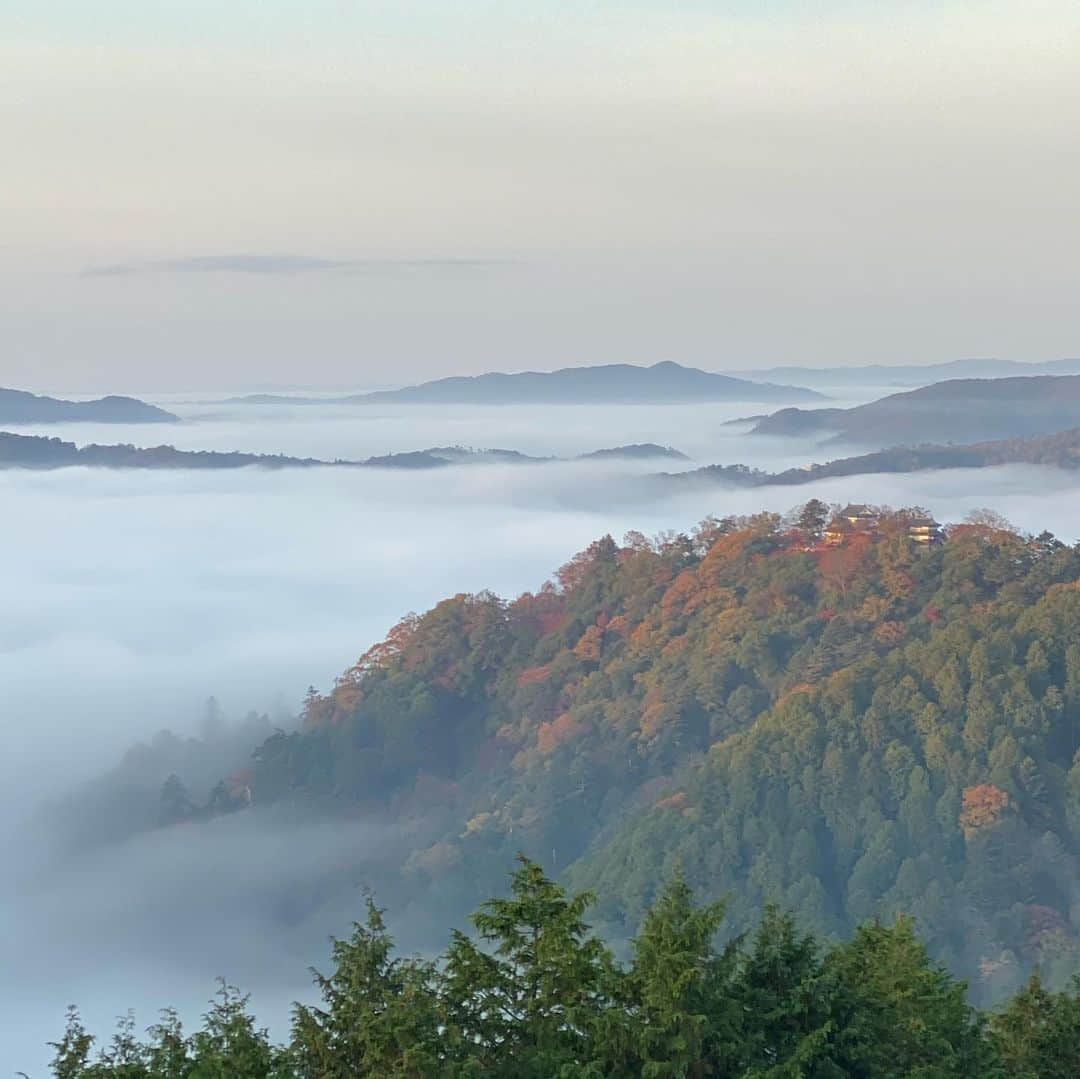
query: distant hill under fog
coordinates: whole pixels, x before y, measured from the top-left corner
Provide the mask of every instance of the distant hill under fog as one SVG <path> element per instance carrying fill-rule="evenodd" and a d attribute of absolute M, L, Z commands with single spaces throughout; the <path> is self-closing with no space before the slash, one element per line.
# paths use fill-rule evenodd
<path fill-rule="evenodd" d="M 737 370 L 729 373 L 737 377 L 785 382 L 791 381 L 801 385 L 831 389 L 843 387 L 922 386 L 945 380 L 1026 377 L 1045 375 L 1080 375 L 1080 358 L 1033 363 L 989 358 L 971 358 L 932 364 L 885 365 L 881 364 L 847 367 L 825 367 L 779 366 L 756 371 Z"/>
<path fill-rule="evenodd" d="M 684 485 L 716 483 L 740 487 L 797 486 L 843 477 L 921 472 L 948 469 L 979 469 L 1014 464 L 1036 465 L 1068 470 L 1080 470 L 1080 426 L 1072 429 L 1026 439 L 1009 439 L 961 445 L 926 444 L 917 446 L 901 446 L 774 473 L 740 464 L 728 465 L 714 464 L 691 470 L 648 477 L 648 481 Z"/>
<path fill-rule="evenodd" d="M 329 398 L 307 398 L 261 394 L 231 399 L 232 403 L 259 404 L 378 404 L 382 403 L 439 405 L 586 404 L 652 404 L 708 402 L 806 402 L 823 399 L 823 395 L 807 388 L 746 379 L 699 370 L 668 361 L 646 366 L 619 364 L 567 368 L 551 372 L 491 373 L 475 376 L 453 376 L 398 389 Z"/>
<path fill-rule="evenodd" d="M 50 470 L 69 467 L 174 470 L 215 470 L 251 467 L 274 470 L 302 468 L 387 468 L 403 470 L 422 470 L 440 468 L 455 464 L 538 464 L 566 460 L 657 460 L 684 461 L 690 459 L 678 450 L 653 444 L 636 444 L 593 451 L 574 458 L 538 457 L 503 449 L 474 449 L 457 445 L 369 457 L 363 461 L 333 460 L 238 452 L 180 450 L 170 445 L 142 448 L 127 444 L 77 446 L 74 442 L 53 438 L 0 432 L 0 469 Z"/>
<path fill-rule="evenodd" d="M 161 423 L 178 422 L 179 418 L 173 414 L 135 398 L 123 396 L 110 396 L 88 401 L 72 401 L 37 395 L 19 390 L 0 388 L 0 424 L 22 424 L 76 422 L 121 423 Z"/>
<path fill-rule="evenodd" d="M 1020 378 L 952 380 L 889 396 L 857 407 L 812 409 L 786 408 L 759 420 L 751 433 L 789 437 L 831 436 L 830 441 L 875 448 L 924 443 L 964 443 L 1038 436 L 1080 425 L 1080 376 L 1040 376 Z"/>

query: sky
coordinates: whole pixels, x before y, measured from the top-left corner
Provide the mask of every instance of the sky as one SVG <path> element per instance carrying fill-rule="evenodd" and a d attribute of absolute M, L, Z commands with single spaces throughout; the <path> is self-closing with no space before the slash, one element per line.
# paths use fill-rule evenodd
<path fill-rule="evenodd" d="M 384 386 L 455 373 L 670 359 L 718 370 L 795 363 L 931 362 L 969 356 L 1046 359 L 1079 354 L 1073 306 L 1080 282 L 1075 192 L 1080 186 L 1080 8 L 1072 0 L 843 2 L 466 0 L 450 5 L 429 0 L 183 0 L 7 0 L 0 8 L 0 384 L 57 392 L 155 392 L 281 386 Z"/>

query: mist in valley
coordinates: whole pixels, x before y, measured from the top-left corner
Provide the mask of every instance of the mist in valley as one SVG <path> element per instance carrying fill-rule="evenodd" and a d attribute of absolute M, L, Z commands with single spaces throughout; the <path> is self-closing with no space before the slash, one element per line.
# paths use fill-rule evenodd
<path fill-rule="evenodd" d="M 252 709 L 272 728 L 293 725 L 307 686 L 325 687 L 408 611 L 423 611 L 449 594 L 489 589 L 507 598 L 538 587 L 570 556 L 601 535 L 690 529 L 701 517 L 789 509 L 808 499 L 924 506 L 944 522 L 989 505 L 1026 531 L 1050 529 L 1069 542 L 1080 538 L 1080 476 L 1022 466 L 836 480 L 794 488 L 692 488 L 645 496 L 635 480 L 671 462 L 564 462 L 532 466 L 475 464 L 422 472 L 379 470 L 136 472 L 77 469 L 0 472 L 0 498 L 5 509 L 0 554 L 9 570 L 0 647 L 6 749 L 0 757 L 0 838 L 6 870 L 0 885 L 0 927 L 7 942 L 0 991 L 7 1032 L 0 1042 L 0 1066 L 41 1075 L 68 1003 L 79 1003 L 92 1030 L 104 1031 L 130 1006 L 144 1027 L 169 1003 L 191 1020 L 201 1013 L 219 975 L 249 991 L 259 1018 L 283 1034 L 290 1001 L 310 995 L 306 967 L 324 961 L 328 933 L 343 934 L 362 909 L 364 885 L 379 895 L 380 871 L 399 865 L 410 823 L 362 817 L 322 820 L 283 809 L 251 811 L 71 850 L 56 827 L 52 808 L 116 765 L 131 745 L 167 728 L 181 738 L 198 733 L 211 694 L 234 725 Z M 824 457 L 811 442 L 746 437 L 744 428 L 723 425 L 746 410 L 735 406 L 398 410 L 320 406 L 259 407 L 172 402 L 186 422 L 152 434 L 184 448 L 222 448 L 347 458 L 457 443 L 563 456 L 636 441 L 671 444 L 693 457 L 681 467 L 740 462 L 772 470 Z M 437 895 L 392 909 L 390 922 L 406 947 L 431 947 L 445 935 Z M 74 426 L 34 430 L 77 440 L 151 442 L 149 431 Z"/>

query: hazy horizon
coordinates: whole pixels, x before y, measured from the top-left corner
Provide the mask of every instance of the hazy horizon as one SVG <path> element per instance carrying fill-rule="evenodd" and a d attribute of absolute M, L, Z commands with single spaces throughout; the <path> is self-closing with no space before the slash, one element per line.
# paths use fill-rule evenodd
<path fill-rule="evenodd" d="M 718 371 L 772 366 L 941 361 L 972 355 L 1049 359 L 1075 354 L 1079 161 L 1066 121 L 1080 100 L 1080 9 L 1062 0 L 1026 4 L 911 1 L 896 5 L 718 2 L 468 3 L 449 9 L 426 0 L 316 0 L 301 10 L 279 3 L 141 5 L 120 0 L 88 10 L 72 0 L 17 1 L 0 14 L 0 63 L 6 86 L 0 117 L 10 147 L 0 208 L 0 385 L 61 387 L 73 392 L 293 385 L 384 385 L 460 373 L 669 359 Z"/>
<path fill-rule="evenodd" d="M 440 379 L 460 376 L 477 377 L 489 374 L 548 373 L 570 368 L 617 365 L 628 362 L 615 359 L 604 365 L 590 363 L 513 365 L 474 371 L 451 371 L 429 378 L 388 378 L 378 381 L 379 371 L 357 381 L 287 381 L 211 382 L 207 384 L 178 384 L 170 387 L 144 388 L 139 381 L 120 386 L 109 384 L 92 388 L 79 384 L 56 383 L 38 377 L 24 384 L 0 383 L 0 388 L 19 390 L 45 396 L 74 399 L 93 399 L 110 394 L 140 397 L 166 408 L 176 404 L 213 405 L 230 403 L 233 398 L 256 394 L 310 396 L 355 395 L 402 388 Z M 850 362 L 845 364 L 802 364 L 797 362 L 777 364 L 774 368 L 783 368 L 782 377 L 770 375 L 774 367 L 764 367 L 754 370 L 730 367 L 722 368 L 687 363 L 682 366 L 753 381 L 759 377 L 778 384 L 800 387 L 797 369 L 821 376 L 832 370 L 884 368 L 930 368 L 949 363 L 1017 363 L 1035 366 L 1050 362 L 1080 362 L 1075 356 L 1063 355 L 1041 359 L 1002 357 L 957 357 L 941 360 L 926 359 L 892 364 Z M 914 383 L 864 382 L 855 387 L 847 387 L 840 383 L 822 383 L 820 378 L 810 378 L 806 384 L 824 395 L 821 400 L 806 402 L 803 408 L 855 402 L 859 403 L 912 388 Z M 772 411 L 784 406 L 782 402 L 750 402 L 741 405 L 743 410 Z M 85 424 L 78 424 L 75 428 L 85 430 Z M 632 366 L 649 366 L 653 363 L 641 363 Z"/>

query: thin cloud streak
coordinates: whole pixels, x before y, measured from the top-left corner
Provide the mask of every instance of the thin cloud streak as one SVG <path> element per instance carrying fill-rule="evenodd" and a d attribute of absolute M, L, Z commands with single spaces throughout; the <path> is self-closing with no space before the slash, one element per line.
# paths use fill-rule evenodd
<path fill-rule="evenodd" d="M 268 254 L 234 253 L 217 255 L 200 255 L 174 259 L 152 260 L 89 267 L 81 272 L 81 277 L 106 277 L 177 273 L 181 274 L 234 273 L 257 275 L 293 275 L 316 272 L 356 273 L 391 272 L 406 270 L 465 270 L 517 264 L 518 260 L 503 258 L 464 257 L 398 258 L 329 258 L 292 253 Z"/>
<path fill-rule="evenodd" d="M 186 737 L 212 692 L 234 719 L 254 707 L 285 727 L 309 684 L 325 687 L 408 610 L 424 611 L 447 595 L 489 588 L 506 598 L 537 587 L 565 558 L 606 532 L 687 530 L 704 516 L 787 510 L 808 498 L 924 506 L 945 522 L 988 505 L 1030 532 L 1048 528 L 1070 542 L 1080 535 L 1080 476 L 1033 466 L 840 478 L 796 488 L 691 487 L 636 499 L 634 477 L 656 465 L 567 461 L 542 467 L 485 464 L 414 473 L 373 470 L 128 472 L 85 469 L 0 472 L 0 499 L 9 511 L 0 535 L 0 563 L 20 568 L 4 595 L 0 666 L 6 737 L 0 772 L 0 932 L 6 943 L 0 971 L 0 1072 L 45 1075 L 67 1003 L 81 1002 L 91 1029 L 108 1030 L 113 1016 L 133 1005 L 141 1026 L 166 1002 L 194 1022 L 220 974 L 254 993 L 253 1005 L 277 1036 L 286 1036 L 290 1001 L 311 999 L 305 965 L 326 963 L 326 934 L 344 931 L 364 905 L 355 884 L 370 883 L 380 896 L 388 859 L 400 861 L 400 833 L 374 818 L 322 821 L 288 809 L 205 821 L 65 857 L 41 804 L 69 794 L 163 726 Z M 351 410 L 346 406 L 188 406 L 164 400 L 188 421 L 170 433 L 182 448 L 284 449 L 297 455 L 348 456 L 462 442 L 565 454 L 638 440 L 672 442 L 702 461 L 743 462 L 772 470 L 816 455 L 812 442 L 752 438 L 724 424 L 741 406 L 539 407 Z M 397 909 L 395 933 L 407 949 L 421 947 L 450 920 L 437 890 Z M 66 438 L 114 441 L 115 428 L 50 429 Z M 126 437 L 139 444 L 145 429 L 132 428 Z"/>

